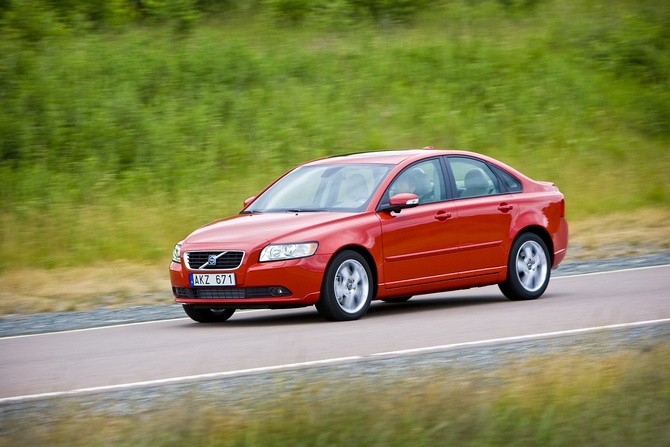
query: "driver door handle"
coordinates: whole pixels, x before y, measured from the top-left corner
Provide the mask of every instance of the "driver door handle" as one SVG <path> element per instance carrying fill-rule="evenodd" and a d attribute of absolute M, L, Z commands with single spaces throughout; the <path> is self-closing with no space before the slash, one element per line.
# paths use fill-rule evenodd
<path fill-rule="evenodd" d="M 513 209 L 513 206 L 504 202 L 499 205 L 498 210 L 500 210 L 502 212 L 508 212 Z"/>
<path fill-rule="evenodd" d="M 439 221 L 445 221 L 452 217 L 452 214 L 448 212 L 444 211 L 438 211 L 435 216 L 435 220 L 436 219 Z"/>

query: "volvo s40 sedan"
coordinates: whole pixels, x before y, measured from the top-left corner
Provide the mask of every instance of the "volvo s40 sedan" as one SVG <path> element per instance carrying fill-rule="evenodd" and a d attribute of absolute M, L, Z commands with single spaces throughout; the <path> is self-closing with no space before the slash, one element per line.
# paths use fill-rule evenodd
<path fill-rule="evenodd" d="M 314 305 L 320 314 L 328 320 L 356 320 L 366 314 L 372 300 L 404 301 L 416 295 L 497 284 L 504 295 L 511 300 L 531 300 L 540 297 L 547 287 L 552 269 L 557 267 L 566 254 L 568 239 L 564 197 L 554 184 L 533 180 L 501 162 L 477 153 L 428 149 L 387 151 L 328 157 L 303 164 L 281 176 L 255 197 L 248 199 L 239 214 L 201 227 L 175 245 L 169 271 L 175 299 L 192 319 L 199 322 L 224 322 L 238 309 L 263 308 L 290 308 Z"/>

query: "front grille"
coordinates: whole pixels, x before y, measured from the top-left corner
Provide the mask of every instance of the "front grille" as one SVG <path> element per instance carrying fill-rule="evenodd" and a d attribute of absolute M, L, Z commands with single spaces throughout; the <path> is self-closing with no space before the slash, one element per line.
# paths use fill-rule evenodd
<path fill-rule="evenodd" d="M 191 270 L 233 270 L 239 268 L 242 262 L 244 255 L 244 251 L 200 251 L 196 252 L 186 252 L 184 257 L 187 267 Z"/>
<path fill-rule="evenodd" d="M 278 297 L 271 291 L 278 289 L 274 287 L 234 288 L 228 287 L 185 288 L 181 287 L 173 287 L 174 296 L 178 298 L 191 299 L 233 299 L 256 298 L 261 298 Z M 282 296 L 286 296 L 292 293 L 288 290 L 283 288 Z"/>

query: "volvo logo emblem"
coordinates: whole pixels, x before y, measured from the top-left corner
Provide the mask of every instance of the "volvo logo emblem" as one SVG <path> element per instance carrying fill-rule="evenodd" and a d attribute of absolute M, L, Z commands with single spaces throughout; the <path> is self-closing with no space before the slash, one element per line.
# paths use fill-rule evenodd
<path fill-rule="evenodd" d="M 208 265 L 215 266 L 217 262 L 217 257 L 214 255 L 209 255 L 208 258 Z"/>

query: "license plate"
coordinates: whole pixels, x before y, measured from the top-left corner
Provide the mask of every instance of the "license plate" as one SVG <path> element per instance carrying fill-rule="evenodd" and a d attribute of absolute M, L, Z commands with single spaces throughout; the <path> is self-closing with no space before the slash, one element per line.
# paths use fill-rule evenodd
<path fill-rule="evenodd" d="M 235 273 L 226 273 L 224 274 L 189 274 L 189 278 L 190 286 L 195 287 L 220 286 L 236 286 Z"/>

